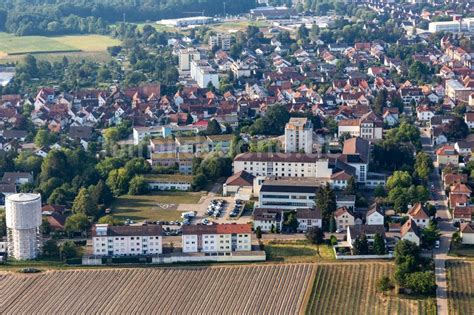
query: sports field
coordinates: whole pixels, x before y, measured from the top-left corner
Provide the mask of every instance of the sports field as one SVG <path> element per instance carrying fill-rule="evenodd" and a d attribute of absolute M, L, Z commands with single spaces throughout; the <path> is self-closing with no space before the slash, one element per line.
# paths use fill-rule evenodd
<path fill-rule="evenodd" d="M 21 59 L 26 54 L 31 54 L 48 57 L 55 54 L 68 55 L 80 55 L 93 57 L 95 55 L 106 54 L 107 47 L 119 45 L 120 41 L 107 36 L 99 35 L 80 35 L 55 37 L 35 36 L 16 36 L 6 33 L 0 32 L 0 59 L 5 61 Z"/>

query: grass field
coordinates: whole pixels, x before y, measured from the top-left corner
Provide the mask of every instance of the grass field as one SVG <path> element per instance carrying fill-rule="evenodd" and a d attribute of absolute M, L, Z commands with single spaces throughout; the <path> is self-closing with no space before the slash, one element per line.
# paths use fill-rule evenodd
<path fill-rule="evenodd" d="M 450 255 L 455 256 L 461 257 L 465 257 L 474 258 L 474 246 L 471 246 L 465 245 L 460 248 L 451 249 L 450 251 Z"/>
<path fill-rule="evenodd" d="M 447 264 L 448 291 L 449 311 L 450 314 L 474 314 L 474 262 L 462 261 L 448 261 Z"/>
<path fill-rule="evenodd" d="M 316 274 L 309 302 L 306 310 L 306 314 L 413 314 L 436 314 L 436 304 L 434 299 L 407 299 L 399 297 L 393 294 L 386 296 L 377 293 L 375 283 L 380 277 L 393 275 L 394 267 L 393 263 L 377 262 L 351 263 L 329 264 L 317 265 Z"/>
<path fill-rule="evenodd" d="M 79 55 L 92 57 L 96 55 L 100 56 L 106 53 L 106 48 L 112 46 L 120 44 L 120 41 L 107 36 L 97 35 L 82 35 L 53 37 L 37 36 L 16 36 L 5 33 L 0 33 L 0 60 L 5 61 L 16 60 L 29 53 L 44 57 L 61 54 L 61 56 L 66 55 L 70 56 Z"/>
<path fill-rule="evenodd" d="M 0 273 L 0 314 L 181 314 L 300 314 L 304 310 L 307 294 L 311 286 L 311 280 L 315 270 L 315 265 L 306 264 L 261 265 L 175 268 L 85 270 L 50 271 L 39 274 L 24 274 Z"/>
<path fill-rule="evenodd" d="M 302 262 L 314 262 L 324 260 L 328 260 L 335 259 L 333 251 L 330 246 L 324 245 L 319 246 L 319 254 L 318 251 L 318 247 L 314 245 L 305 244 L 305 242 L 301 242 L 275 243 L 270 242 L 265 245 L 265 251 L 267 255 L 267 260 L 272 261 L 279 261 L 291 263 Z"/>
<path fill-rule="evenodd" d="M 178 204 L 185 203 L 197 203 L 201 197 L 201 193 L 183 192 L 155 192 L 150 194 L 138 196 L 123 195 L 116 199 L 112 206 L 112 213 L 117 219 L 122 220 L 129 219 L 137 221 L 147 220 L 154 221 L 158 220 L 165 221 L 177 220 L 181 218 L 181 212 L 176 211 Z"/>

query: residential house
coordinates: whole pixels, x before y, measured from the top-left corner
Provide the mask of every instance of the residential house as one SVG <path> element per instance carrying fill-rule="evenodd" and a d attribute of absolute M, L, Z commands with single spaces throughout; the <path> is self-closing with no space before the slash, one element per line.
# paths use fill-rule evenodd
<path fill-rule="evenodd" d="M 351 226 L 355 225 L 355 217 L 353 212 L 347 208 L 345 207 L 340 207 L 335 211 L 334 215 L 335 223 L 336 221 L 337 230 L 342 231 L 347 230 L 348 227 Z"/>
<path fill-rule="evenodd" d="M 384 215 L 380 207 L 377 203 L 373 203 L 369 208 L 366 214 L 366 224 L 369 225 L 383 225 L 384 223 Z"/>
<path fill-rule="evenodd" d="M 182 245 L 183 253 L 195 253 L 200 252 L 209 253 L 249 251 L 251 251 L 251 238 L 252 232 L 250 224 L 224 224 L 202 225 L 186 225 L 182 227 Z"/>
<path fill-rule="evenodd" d="M 348 134 L 352 137 L 360 137 L 364 139 L 382 139 L 383 131 L 383 122 L 382 118 L 375 114 L 374 112 L 370 111 L 359 118 L 353 119 L 348 119 L 339 121 L 338 126 L 338 137 Z"/>
<path fill-rule="evenodd" d="M 253 225 L 254 229 L 260 228 L 262 232 L 281 231 L 282 215 L 282 211 L 283 210 L 279 209 L 255 208 L 253 214 Z"/>
<path fill-rule="evenodd" d="M 429 224 L 430 218 L 429 216 L 424 209 L 421 203 L 417 202 L 419 203 L 415 203 L 407 213 L 410 219 L 414 221 L 419 227 L 424 228 Z"/>
<path fill-rule="evenodd" d="M 466 222 L 471 222 L 472 220 L 472 216 L 474 213 L 474 207 L 468 206 L 466 207 L 454 207 L 452 214 L 452 221 L 455 222 L 461 223 Z"/>
<path fill-rule="evenodd" d="M 459 154 L 456 150 L 454 146 L 446 144 L 436 150 L 437 161 L 438 165 L 445 165 L 449 164 L 458 165 L 459 158 Z"/>
<path fill-rule="evenodd" d="M 474 128 L 474 112 L 466 112 L 464 116 L 464 120 L 467 125 L 470 129 Z"/>
<path fill-rule="evenodd" d="M 401 228 L 400 233 L 401 239 L 404 240 L 412 242 L 419 246 L 421 242 L 421 232 L 418 226 L 414 220 L 410 219 L 405 222 L 405 223 Z"/>
<path fill-rule="evenodd" d="M 462 244 L 465 245 L 474 245 L 474 227 L 473 223 L 462 223 L 460 227 L 460 235 L 462 239 Z"/>
<path fill-rule="evenodd" d="M 131 225 L 125 226 L 113 226 L 106 224 L 95 224 L 92 229 L 93 254 L 97 256 L 134 256 L 157 255 L 162 253 L 162 235 L 163 233 L 161 225 L 147 225 L 135 226 Z"/>

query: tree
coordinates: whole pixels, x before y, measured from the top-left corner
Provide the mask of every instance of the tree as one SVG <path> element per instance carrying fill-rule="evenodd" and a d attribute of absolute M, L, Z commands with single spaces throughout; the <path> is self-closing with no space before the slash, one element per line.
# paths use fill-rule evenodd
<path fill-rule="evenodd" d="M 206 129 L 206 132 L 204 132 L 208 135 L 217 135 L 222 133 L 222 131 L 221 127 L 219 123 L 216 119 L 211 119 L 213 120 L 210 120 Z"/>
<path fill-rule="evenodd" d="M 334 216 L 331 216 L 329 223 L 329 232 L 332 233 L 336 232 L 337 228 L 337 224 L 335 219 Z"/>
<path fill-rule="evenodd" d="M 394 286 L 390 278 L 386 276 L 384 276 L 378 280 L 376 285 L 377 287 L 377 291 L 385 294 L 385 293 L 394 289 Z"/>
<path fill-rule="evenodd" d="M 379 114 L 379 115 L 383 114 L 383 108 L 387 106 L 387 98 L 388 94 L 386 89 L 381 89 L 383 90 L 379 91 L 375 99 L 374 105 L 374 109 L 375 113 Z"/>
<path fill-rule="evenodd" d="M 97 205 L 94 201 L 86 188 L 82 188 L 74 200 L 72 208 L 72 212 L 76 214 L 80 213 L 85 215 L 94 217 L 97 215 L 98 211 Z"/>
<path fill-rule="evenodd" d="M 368 242 L 367 238 L 365 234 L 360 235 L 362 236 L 357 237 L 353 244 L 353 249 L 354 255 L 367 255 L 368 253 Z"/>
<path fill-rule="evenodd" d="M 41 129 L 37 131 L 37 132 L 34 139 L 35 146 L 37 146 L 39 148 L 52 144 L 53 142 L 57 140 L 55 135 L 51 134 L 48 130 L 42 129 Z"/>
<path fill-rule="evenodd" d="M 77 253 L 76 245 L 71 241 L 66 241 L 61 245 L 60 249 L 61 255 L 64 260 L 65 260 L 76 257 Z"/>
<path fill-rule="evenodd" d="M 42 223 L 40 229 L 42 234 L 44 235 L 48 235 L 51 231 L 51 225 L 46 217 L 43 217 L 42 219 Z"/>
<path fill-rule="evenodd" d="M 434 167 L 432 158 L 425 152 L 420 152 L 416 154 L 415 167 L 415 171 L 419 178 L 425 181 L 429 180 L 428 179 L 429 174 L 430 174 Z"/>
<path fill-rule="evenodd" d="M 143 176 L 134 176 L 130 182 L 128 194 L 131 195 L 142 195 L 148 192 L 148 184 Z"/>
<path fill-rule="evenodd" d="M 316 194 L 316 206 L 321 210 L 323 218 L 323 226 L 328 226 L 331 218 L 333 214 L 337 207 L 336 200 L 336 196 L 334 191 L 328 184 L 318 190 Z"/>
<path fill-rule="evenodd" d="M 43 252 L 43 256 L 50 258 L 59 258 L 59 247 L 56 240 L 52 239 L 45 241 L 42 248 Z"/>
<path fill-rule="evenodd" d="M 51 150 L 43 161 L 41 165 L 40 182 L 46 182 L 52 178 L 58 178 L 64 180 L 71 178 L 71 169 L 69 163 L 68 165 L 67 157 L 64 151 L 60 150 Z"/>
<path fill-rule="evenodd" d="M 313 244 L 322 244 L 324 241 L 324 233 L 322 229 L 318 227 L 309 227 L 306 233 L 306 237 L 308 241 L 309 241 Z"/>
<path fill-rule="evenodd" d="M 344 190 L 345 194 L 352 195 L 356 195 L 357 191 L 357 184 L 355 178 L 352 176 L 351 176 L 348 181 L 346 188 Z"/>
<path fill-rule="evenodd" d="M 331 235 L 330 240 L 330 244 L 333 246 L 337 245 L 338 243 L 337 237 L 333 235 Z"/>
<path fill-rule="evenodd" d="M 283 225 L 288 231 L 292 232 L 296 232 L 299 225 L 296 215 L 296 214 L 293 210 L 292 212 L 286 213 L 283 215 L 286 216 L 286 220 L 284 220 Z"/>
<path fill-rule="evenodd" d="M 376 255 L 385 255 L 386 251 L 385 241 L 383 237 L 379 234 L 377 233 L 374 238 L 373 250 Z"/>
<path fill-rule="evenodd" d="M 395 171 L 392 176 L 389 177 L 386 185 L 388 189 L 393 189 L 397 187 L 406 188 L 408 188 L 412 183 L 412 178 L 408 172 L 402 171 Z"/>
<path fill-rule="evenodd" d="M 191 186 L 193 191 L 199 191 L 203 189 L 206 185 L 207 184 L 207 180 L 206 176 L 202 173 L 198 173 L 197 175 L 194 175 L 193 180 Z"/>
<path fill-rule="evenodd" d="M 426 248 L 431 249 L 435 246 L 436 241 L 439 240 L 439 239 L 441 235 L 440 230 L 433 222 L 434 221 L 430 221 L 428 225 L 423 229 L 421 234 L 422 246 Z"/>
<path fill-rule="evenodd" d="M 66 233 L 70 236 L 74 234 L 75 233 L 84 233 L 87 229 L 89 227 L 90 223 L 86 215 L 82 213 L 78 213 L 76 214 L 70 215 L 66 220 L 65 225 L 64 225 Z"/>
<path fill-rule="evenodd" d="M 435 294 L 437 285 L 436 286 L 436 282 L 434 272 L 430 271 L 426 271 L 422 272 L 417 272 L 411 273 L 406 275 L 404 285 L 407 288 L 412 290 L 414 294 L 430 295 Z"/>
<path fill-rule="evenodd" d="M 262 227 L 258 226 L 255 231 L 256 237 L 259 241 L 260 240 L 262 236 L 262 233 L 261 228 Z"/>
<path fill-rule="evenodd" d="M 469 129 L 467 125 L 464 121 L 464 120 L 458 117 L 454 117 L 453 120 L 448 123 L 443 129 L 444 132 L 449 141 L 465 139 L 464 138 L 469 134 Z"/>
<path fill-rule="evenodd" d="M 415 243 L 405 240 L 401 240 L 396 244 L 394 252 L 395 259 L 395 263 L 396 265 L 400 265 L 406 262 L 409 258 L 410 257 L 414 259 L 414 264 L 418 264 L 420 257 L 420 249 Z"/>
<path fill-rule="evenodd" d="M 120 221 L 116 219 L 113 215 L 107 215 L 100 218 L 99 217 L 98 223 L 101 224 L 108 224 L 113 226 L 116 225 L 120 225 L 121 223 Z"/>
<path fill-rule="evenodd" d="M 374 190 L 374 196 L 377 197 L 386 197 L 386 193 L 385 189 L 383 185 L 377 185 Z"/>

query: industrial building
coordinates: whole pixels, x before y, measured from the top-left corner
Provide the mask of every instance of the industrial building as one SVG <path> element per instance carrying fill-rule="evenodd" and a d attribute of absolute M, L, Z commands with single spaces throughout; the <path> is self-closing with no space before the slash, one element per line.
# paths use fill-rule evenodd
<path fill-rule="evenodd" d="M 34 259 L 38 257 L 41 244 L 41 240 L 40 227 L 42 223 L 41 206 L 41 194 L 20 193 L 7 196 L 5 205 L 6 211 L 7 241 L 8 255 L 18 260 L 27 260 Z"/>
<path fill-rule="evenodd" d="M 474 33 L 474 18 L 465 18 L 465 19 L 449 21 L 433 22 L 429 23 L 429 32 L 434 33 L 441 32 L 445 32 L 462 33 L 460 32 Z"/>
<path fill-rule="evenodd" d="M 198 25 L 204 25 L 213 23 L 218 21 L 215 18 L 203 16 L 198 16 L 196 17 L 192 17 L 173 19 L 164 19 L 157 22 L 157 24 L 164 25 L 170 27 L 184 27 Z"/>

